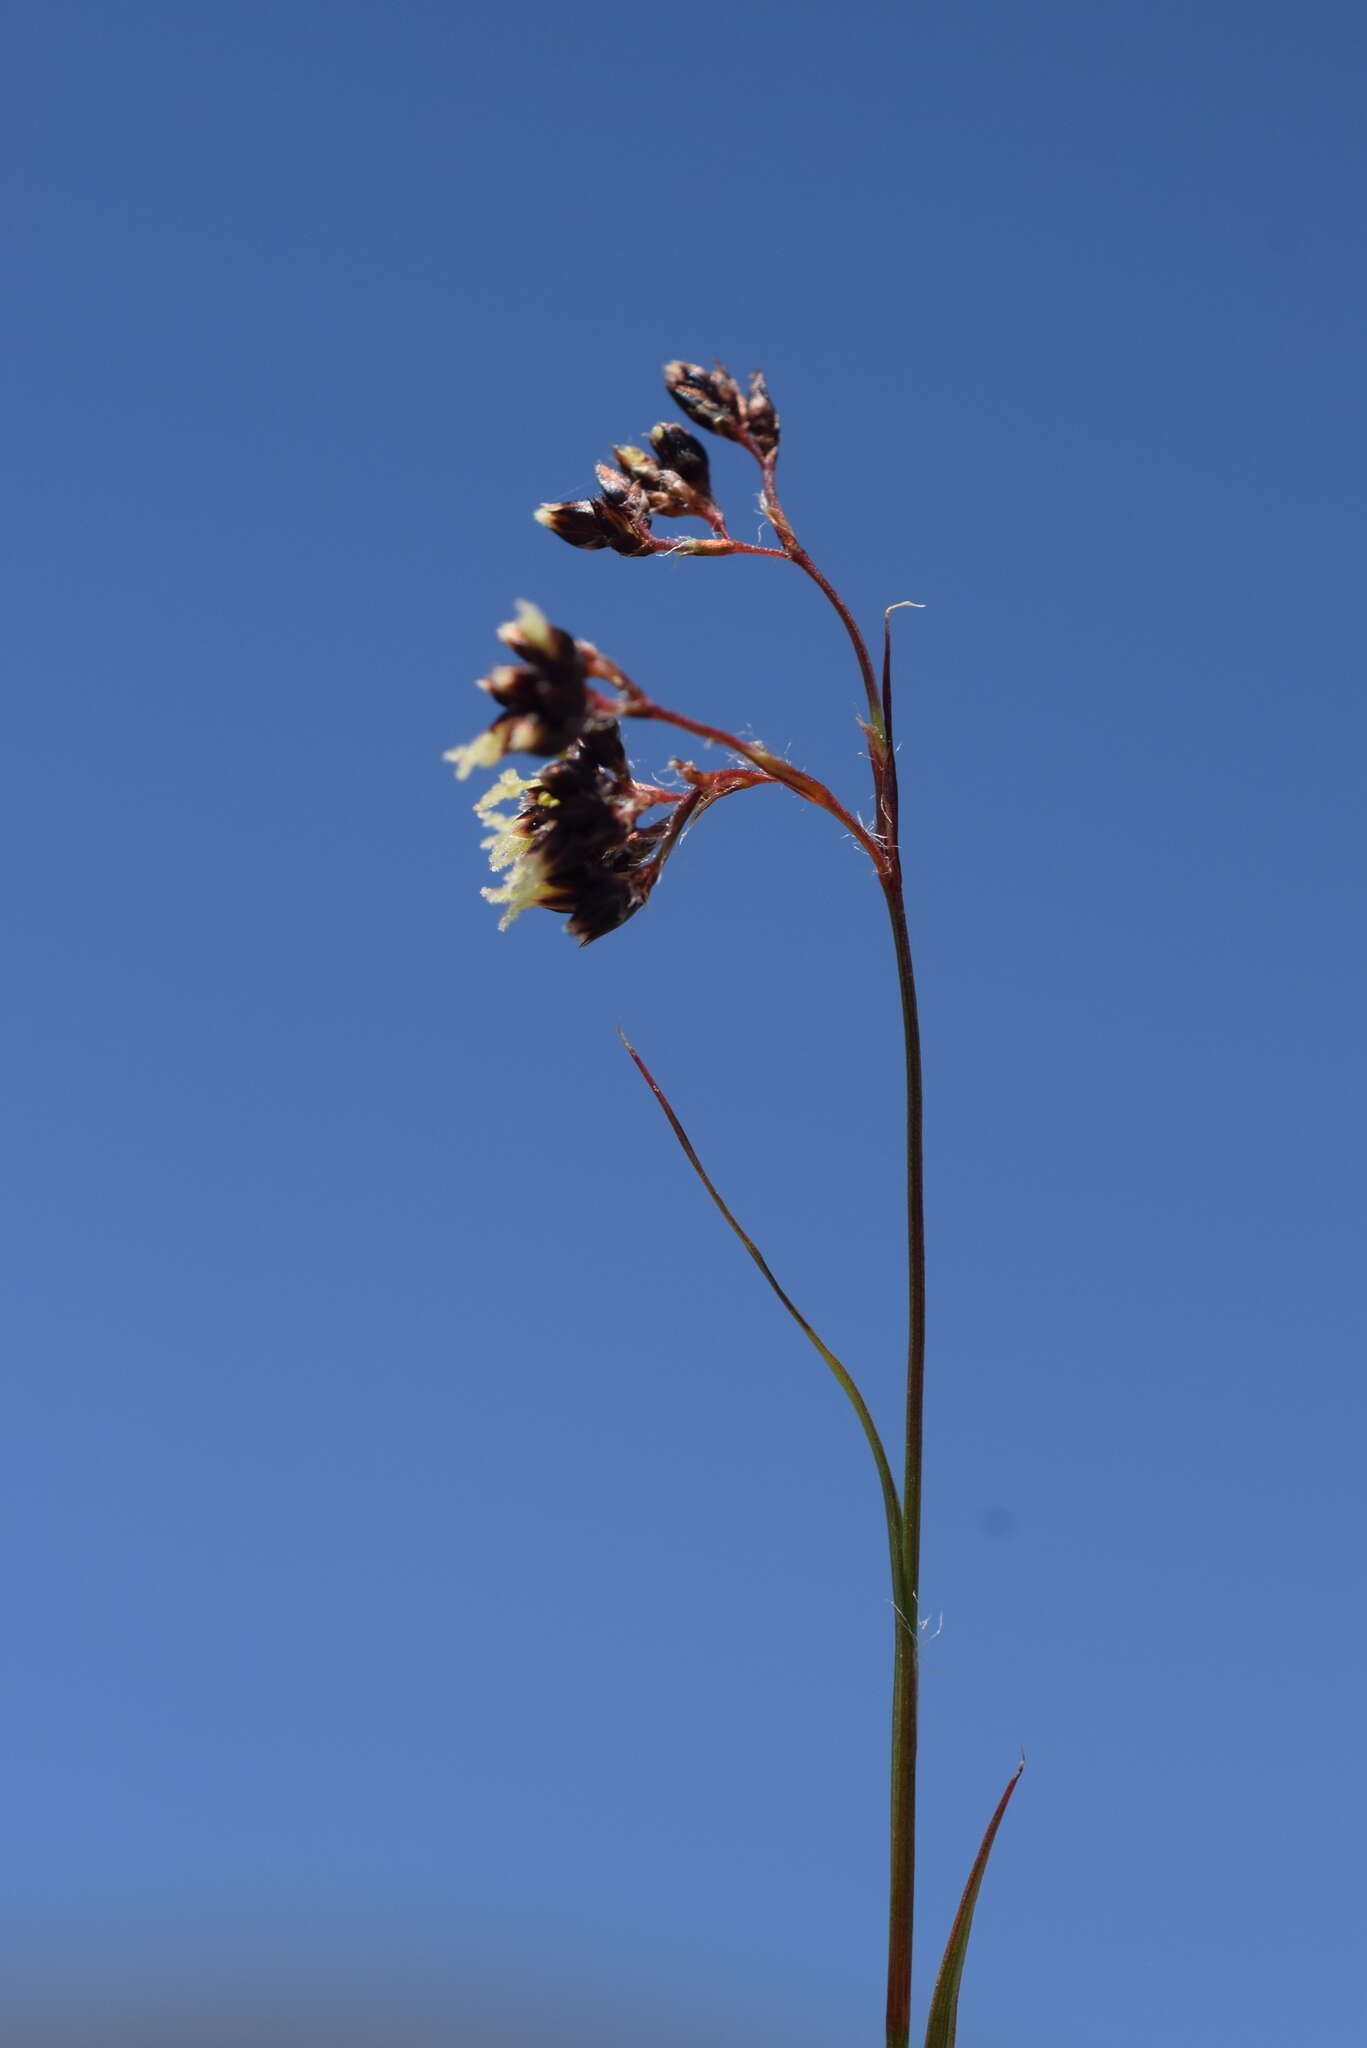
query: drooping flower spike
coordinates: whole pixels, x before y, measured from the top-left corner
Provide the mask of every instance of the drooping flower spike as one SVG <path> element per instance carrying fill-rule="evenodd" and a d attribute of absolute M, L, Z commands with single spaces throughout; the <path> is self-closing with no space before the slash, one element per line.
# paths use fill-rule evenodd
<path fill-rule="evenodd" d="M 510 751 L 555 757 L 533 778 L 507 768 L 473 807 L 491 832 L 482 842 L 503 882 L 483 894 L 504 909 L 501 930 L 527 907 L 543 907 L 568 917 L 570 932 L 584 944 L 625 922 L 645 902 L 686 827 L 722 796 L 781 779 L 797 787 L 797 773 L 757 745 L 666 711 L 652 702 L 627 674 L 594 646 L 551 624 L 536 606 L 522 602 L 515 619 L 498 628 L 499 637 L 523 662 L 498 666 L 477 684 L 504 708 L 489 730 L 444 755 L 462 781 L 478 766 L 497 766 Z M 629 717 L 674 723 L 743 757 L 747 765 L 708 770 L 674 760 L 683 787 L 667 788 L 636 781 L 627 762 L 619 720 Z M 640 821 L 653 808 L 667 816 L 647 826 Z"/>

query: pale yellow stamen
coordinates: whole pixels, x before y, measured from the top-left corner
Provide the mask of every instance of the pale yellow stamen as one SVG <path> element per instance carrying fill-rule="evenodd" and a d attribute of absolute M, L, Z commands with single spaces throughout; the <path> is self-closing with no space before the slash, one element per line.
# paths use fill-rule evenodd
<path fill-rule="evenodd" d="M 506 802 L 515 803 L 533 784 L 510 769 L 504 771 L 473 806 L 481 821 L 493 828 L 491 835 L 481 841 L 481 846 L 489 851 L 491 868 L 497 871 L 514 864 L 524 849 L 526 834 L 520 826 L 517 810 L 504 811 L 498 807 Z"/>
<path fill-rule="evenodd" d="M 447 751 L 442 758 L 453 765 L 458 779 L 464 781 L 476 767 L 494 766 L 504 755 L 500 735 L 491 729 L 481 734 L 470 742 Z"/>
<path fill-rule="evenodd" d="M 505 906 L 499 929 L 506 929 L 522 911 L 540 901 L 546 886 L 544 863 L 529 849 L 527 828 L 520 818 L 520 798 L 535 786 L 534 779 L 523 778 L 515 770 L 506 769 L 473 805 L 482 821 L 494 829 L 480 843 L 487 852 L 493 872 L 508 871 L 506 879 L 498 888 L 486 888 L 481 892 L 488 902 Z M 537 802 L 555 803 L 555 799 L 542 792 Z M 511 810 L 498 808 L 505 803 L 519 806 Z"/>
<path fill-rule="evenodd" d="M 473 807 L 477 815 L 488 822 L 492 814 L 501 804 L 519 799 L 525 791 L 532 787 L 534 778 L 524 778 L 514 769 L 506 768 L 476 801 Z"/>
<path fill-rule="evenodd" d="M 489 903 L 505 906 L 498 929 L 505 930 L 527 908 L 538 904 L 547 892 L 547 878 L 544 864 L 540 858 L 524 849 L 513 860 L 506 880 L 497 888 L 485 888 L 480 892 Z M 491 856 L 491 864 L 501 865 Z"/>

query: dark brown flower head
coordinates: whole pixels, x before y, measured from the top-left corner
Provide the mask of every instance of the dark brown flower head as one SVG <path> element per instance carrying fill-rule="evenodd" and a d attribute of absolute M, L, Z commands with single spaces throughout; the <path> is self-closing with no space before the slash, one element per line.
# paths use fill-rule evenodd
<path fill-rule="evenodd" d="M 763 455 L 771 455 L 778 449 L 780 434 L 780 422 L 761 371 L 755 370 L 751 376 L 748 395 L 744 407 L 746 421 L 751 437 Z"/>
<path fill-rule="evenodd" d="M 696 509 L 695 496 L 675 473 L 660 466 L 641 448 L 629 444 L 613 448 L 620 469 L 643 491 L 651 513 L 667 516 L 683 516 Z"/>
<path fill-rule="evenodd" d="M 573 546 L 588 549 L 608 548 L 627 556 L 653 553 L 657 547 L 650 533 L 651 509 L 644 491 L 628 477 L 606 465 L 598 465 L 598 476 L 603 488 L 600 497 L 589 500 L 542 504 L 534 515 L 537 521 Z"/>
<path fill-rule="evenodd" d="M 697 462 L 689 462 L 690 470 L 702 477 L 701 487 L 668 461 L 664 453 L 659 462 L 644 450 L 633 445 L 615 446 L 614 453 L 621 470 L 644 491 L 650 512 L 668 517 L 691 516 L 706 518 L 715 511 L 708 486 L 707 464 L 700 445 L 685 429 L 669 427 L 667 431 L 691 445 L 701 459 L 700 473 Z M 655 442 L 662 429 L 652 431 L 651 440 Z"/>
<path fill-rule="evenodd" d="M 661 422 L 652 429 L 649 437 L 659 463 L 666 469 L 673 471 L 698 496 L 710 501 L 712 496 L 709 461 L 703 445 L 687 429 L 672 422 Z"/>
<path fill-rule="evenodd" d="M 744 429 L 745 417 L 741 395 L 735 382 L 720 363 L 711 371 L 685 361 L 675 361 L 665 365 L 664 376 L 669 394 L 694 424 L 728 439 L 739 440 Z"/>
<path fill-rule="evenodd" d="M 633 782 L 616 722 L 589 731 L 530 781 L 506 770 L 474 808 L 493 829 L 484 843 L 495 871 L 506 871 L 504 882 L 483 892 L 488 900 L 504 907 L 501 930 L 528 907 L 542 907 L 568 917 L 568 931 L 585 944 L 620 926 L 646 901 L 660 870 L 654 855 L 664 827 L 638 828 L 637 819 L 650 800 Z M 509 802 L 517 805 L 509 812 L 498 807 Z"/>
<path fill-rule="evenodd" d="M 520 663 L 497 666 L 478 682 L 503 712 L 485 733 L 446 754 L 462 780 L 477 766 L 493 766 L 512 751 L 544 756 L 563 754 L 595 719 L 586 692 L 587 665 L 583 654 L 571 635 L 552 625 L 536 607 L 521 602 L 516 619 L 498 628 L 499 637 L 510 652 L 522 657 Z"/>

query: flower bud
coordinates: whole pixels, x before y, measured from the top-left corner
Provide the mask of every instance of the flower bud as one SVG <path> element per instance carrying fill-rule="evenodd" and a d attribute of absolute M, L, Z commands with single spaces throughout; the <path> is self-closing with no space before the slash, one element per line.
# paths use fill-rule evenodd
<path fill-rule="evenodd" d="M 703 445 L 687 429 L 670 422 L 661 422 L 652 429 L 649 438 L 660 464 L 672 471 L 692 490 L 701 497 L 710 501 L 712 496 L 709 461 Z"/>
<path fill-rule="evenodd" d="M 641 448 L 629 445 L 614 445 L 613 451 L 620 469 L 649 493 L 660 486 L 661 467 Z"/>
<path fill-rule="evenodd" d="M 686 479 L 672 467 L 663 467 L 642 449 L 629 445 L 614 448 L 620 467 L 644 492 L 651 512 L 665 517 L 688 516 L 705 516 L 704 504 L 709 501 L 706 493 L 694 489 Z M 694 438 L 682 429 L 677 429 L 686 441 L 692 442 Z"/>
<path fill-rule="evenodd" d="M 744 413 L 751 437 L 763 455 L 770 456 L 778 449 L 780 434 L 780 422 L 761 371 L 755 370 L 751 376 L 748 395 L 744 405 Z"/>
<path fill-rule="evenodd" d="M 603 492 L 594 503 L 596 515 L 608 546 L 624 556 L 652 553 L 655 545 L 651 536 L 651 513 L 645 490 L 608 464 L 598 464 L 595 469 Z"/>
<path fill-rule="evenodd" d="M 589 550 L 609 548 L 623 555 L 643 555 L 656 551 L 650 532 L 650 509 L 644 493 L 618 472 L 602 464 L 599 477 L 605 482 L 602 496 L 591 500 L 542 504 L 533 515 L 537 521 L 570 545 Z"/>
<path fill-rule="evenodd" d="M 711 371 L 685 361 L 673 361 L 665 366 L 664 377 L 669 394 L 694 424 L 728 439 L 739 440 L 744 424 L 743 404 L 738 386 L 720 363 Z"/>
<path fill-rule="evenodd" d="M 534 514 L 535 520 L 572 546 L 587 549 L 601 549 L 610 545 L 598 517 L 596 501 L 584 500 L 558 503 L 543 503 Z"/>
<path fill-rule="evenodd" d="M 595 466 L 603 500 L 629 518 L 643 518 L 648 510 L 646 496 L 640 485 L 609 464 L 601 463 Z"/>

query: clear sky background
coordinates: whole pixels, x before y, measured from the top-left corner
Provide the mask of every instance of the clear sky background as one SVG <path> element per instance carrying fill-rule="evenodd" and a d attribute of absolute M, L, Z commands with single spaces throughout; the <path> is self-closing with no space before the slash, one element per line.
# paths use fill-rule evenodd
<path fill-rule="evenodd" d="M 667 415 L 658 366 L 671 355 L 765 365 L 785 423 L 785 502 L 867 623 L 900 598 L 901 722 L 930 1093 L 931 1371 L 926 1603 L 922 1996 L 979 1831 L 1023 1745 L 1030 1765 L 985 1889 L 963 2008 L 962 2048 L 1198 2048 L 1348 2041 L 1360 2022 L 1364 1794 L 1362 1152 L 1362 10 L 1345 4 L 743 4 L 727 9 L 289 0 L 110 6 L 50 0 L 11 17 L 17 266 L 8 797 L 20 1167 L 8 1419 L 7 1925 L 23 1993 L 186 1981 L 192 2001 L 271 1966 L 375 1986 L 454 1983 L 539 2039 L 850 2048 L 881 2039 L 888 1610 L 879 1502 L 849 1413 L 704 1200 L 613 1035 L 620 1019 L 658 1070 L 730 1200 L 896 1434 L 900 1341 L 895 995 L 878 893 L 837 828 L 776 792 L 744 797 L 703 821 L 640 919 L 582 954 L 539 912 L 499 936 L 468 803 L 439 756 L 480 727 L 495 625 L 528 596 L 694 716 L 749 728 L 865 805 L 848 649 L 814 590 L 782 565 L 580 556 L 531 524 L 534 503 L 584 492 L 595 460 Z M 741 532 L 754 528 L 752 466 L 720 447 L 714 470 Z"/>

